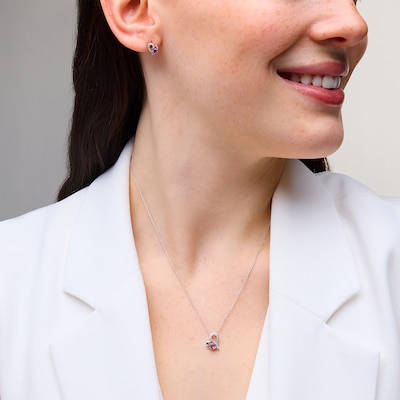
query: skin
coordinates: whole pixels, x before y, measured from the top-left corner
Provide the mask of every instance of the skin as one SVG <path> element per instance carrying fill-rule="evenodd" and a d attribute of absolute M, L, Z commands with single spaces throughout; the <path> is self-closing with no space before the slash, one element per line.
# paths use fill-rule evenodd
<path fill-rule="evenodd" d="M 343 88 L 365 50 L 367 27 L 352 0 L 224 0 L 207 2 L 195 0 L 101 0 L 105 16 L 116 37 L 126 46 L 141 53 L 147 93 L 136 136 L 132 167 L 174 262 L 204 320 L 212 331 L 218 327 L 235 298 L 242 281 L 254 256 L 269 217 L 271 200 L 283 170 L 286 158 L 315 158 L 329 155 L 340 146 L 343 136 L 340 104 L 327 104 L 282 77 L 281 71 L 309 68 L 316 70 L 348 69 L 349 73 L 342 81 Z M 163 253 L 135 188 L 131 182 L 131 216 L 136 245 L 146 287 L 158 375 L 164 399 L 245 399 L 268 305 L 269 245 L 264 246 L 256 266 L 233 312 L 220 333 L 224 349 L 215 354 L 203 348 L 207 335 L 182 290 Z M 146 52 L 149 40 L 159 45 L 160 51 L 155 57 Z"/>

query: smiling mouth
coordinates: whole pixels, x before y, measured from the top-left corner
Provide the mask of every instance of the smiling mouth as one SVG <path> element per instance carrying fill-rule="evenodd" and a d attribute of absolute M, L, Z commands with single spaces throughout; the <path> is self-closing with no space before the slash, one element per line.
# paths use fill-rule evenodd
<path fill-rule="evenodd" d="M 285 79 L 293 82 L 305 85 L 309 85 L 326 89 L 331 90 L 340 88 L 342 80 L 342 77 L 337 76 L 323 75 L 300 74 L 296 73 L 291 73 L 279 72 L 280 76 Z"/>

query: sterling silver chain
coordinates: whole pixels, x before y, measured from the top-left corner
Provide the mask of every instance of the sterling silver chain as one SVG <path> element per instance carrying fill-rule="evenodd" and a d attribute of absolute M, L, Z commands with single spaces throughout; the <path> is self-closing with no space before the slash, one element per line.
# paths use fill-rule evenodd
<path fill-rule="evenodd" d="M 266 241 L 270 226 L 269 220 L 266 227 L 263 232 L 261 240 L 254 258 L 234 301 L 220 324 L 217 331 L 210 331 L 200 313 L 189 293 L 186 285 L 182 279 L 171 257 L 149 207 L 144 197 L 143 193 L 134 173 L 132 171 L 132 177 L 142 202 L 146 210 L 149 219 L 152 225 L 159 242 L 171 268 L 175 275 L 186 297 L 202 325 L 209 336 L 209 338 L 206 342 L 207 347 L 211 350 L 214 351 L 219 349 L 219 333 L 235 307 L 243 291 L 256 264 L 262 248 Z"/>

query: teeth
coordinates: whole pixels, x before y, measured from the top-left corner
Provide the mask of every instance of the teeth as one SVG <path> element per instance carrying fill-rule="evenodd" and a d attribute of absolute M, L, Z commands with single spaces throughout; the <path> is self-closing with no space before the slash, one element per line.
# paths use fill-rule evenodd
<path fill-rule="evenodd" d="M 326 88 L 327 89 L 335 89 L 340 87 L 341 83 L 341 79 L 340 77 L 324 76 L 324 78 L 322 80 L 322 87 Z"/>
<path fill-rule="evenodd" d="M 294 82 L 300 83 L 301 79 L 300 81 L 300 75 L 294 74 L 290 77 L 290 81 L 291 80 Z"/>
<path fill-rule="evenodd" d="M 304 74 L 305 75 L 293 74 L 288 74 L 287 79 L 288 79 L 294 82 L 303 84 L 308 85 L 312 85 L 317 87 L 321 87 L 327 89 L 336 89 L 340 87 L 341 83 L 341 77 L 333 76 L 325 75 L 327 76 Z"/>
<path fill-rule="evenodd" d="M 309 85 L 312 83 L 312 79 L 313 79 L 311 75 L 309 75 L 305 74 L 307 75 L 302 75 L 300 79 L 300 81 L 302 84 Z"/>
<path fill-rule="evenodd" d="M 317 76 L 314 77 L 312 81 L 312 85 L 315 86 L 321 87 L 322 85 L 323 78 L 322 77 L 317 75 Z"/>

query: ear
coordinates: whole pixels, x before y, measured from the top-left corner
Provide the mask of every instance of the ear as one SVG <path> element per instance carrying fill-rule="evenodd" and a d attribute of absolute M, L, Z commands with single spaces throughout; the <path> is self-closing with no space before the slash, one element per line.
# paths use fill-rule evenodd
<path fill-rule="evenodd" d="M 125 47 L 138 52 L 143 52 L 147 51 L 147 44 L 152 41 L 159 46 L 161 38 L 159 31 L 159 27 L 158 20 L 154 12 L 150 11 L 149 0 L 100 0 L 105 17 L 112 31 L 116 37 Z"/>

